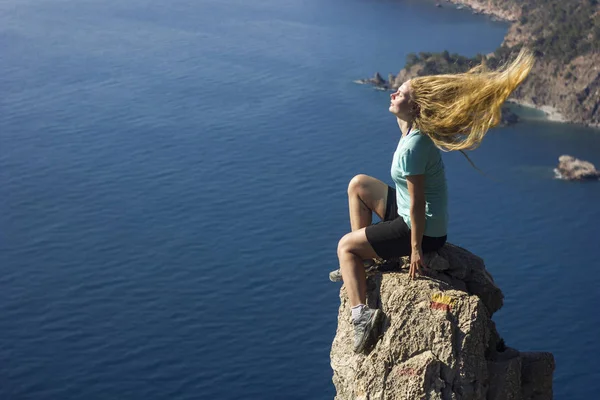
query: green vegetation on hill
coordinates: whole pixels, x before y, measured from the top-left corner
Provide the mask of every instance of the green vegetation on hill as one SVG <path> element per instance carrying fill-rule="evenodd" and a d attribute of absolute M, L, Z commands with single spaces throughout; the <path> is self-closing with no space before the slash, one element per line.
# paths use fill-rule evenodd
<path fill-rule="evenodd" d="M 455 53 L 451 54 L 447 51 L 440 53 L 421 52 L 417 54 L 413 53 L 407 54 L 405 68 L 410 68 L 417 64 L 422 64 L 423 67 L 418 75 L 446 74 L 447 73 L 459 73 L 467 70 L 480 63 L 483 57 L 482 55 L 477 55 L 476 57 L 470 58 Z"/>
<path fill-rule="evenodd" d="M 483 54 L 478 54 L 474 57 L 470 58 L 454 53 L 451 54 L 447 51 L 439 53 L 421 52 L 417 54 L 411 53 L 407 55 L 406 60 L 405 68 L 408 69 L 417 64 L 422 65 L 422 69 L 418 73 L 419 76 L 438 74 L 460 73 L 465 72 L 481 63 L 485 58 Z M 503 46 L 499 47 L 494 53 L 485 60 L 486 65 L 490 68 L 495 68 L 508 60 L 510 56 L 519 51 L 521 47 L 520 45 L 510 48 Z"/>
<path fill-rule="evenodd" d="M 566 64 L 577 56 L 591 52 L 600 52 L 600 16 L 598 0 L 528 0 L 522 7 L 522 16 L 519 22 L 525 31 L 529 33 L 535 38 L 532 44 L 532 49 L 544 56 L 554 58 Z"/>

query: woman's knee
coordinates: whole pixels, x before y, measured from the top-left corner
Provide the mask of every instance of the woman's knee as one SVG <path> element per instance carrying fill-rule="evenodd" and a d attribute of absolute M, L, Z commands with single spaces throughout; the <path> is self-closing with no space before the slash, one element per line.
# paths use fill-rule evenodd
<path fill-rule="evenodd" d="M 338 257 L 347 252 L 350 252 L 351 248 L 351 243 L 350 234 L 346 234 L 340 239 L 338 243 L 337 250 Z"/>
<path fill-rule="evenodd" d="M 359 174 L 352 178 L 348 186 L 348 197 L 351 199 L 358 197 L 362 203 L 369 209 L 377 214 L 382 219 L 384 220 L 387 203 L 388 192 L 389 186 L 385 183 L 373 177 L 363 174 Z"/>
<path fill-rule="evenodd" d="M 377 257 L 367 239 L 364 228 L 359 230 L 351 232 L 343 236 L 339 241 L 337 251 L 338 257 L 349 253 L 360 257 L 364 259 Z"/>
<path fill-rule="evenodd" d="M 360 196 L 363 195 L 367 182 L 370 177 L 364 174 L 358 174 L 351 179 L 348 186 L 348 196 L 356 195 Z"/>

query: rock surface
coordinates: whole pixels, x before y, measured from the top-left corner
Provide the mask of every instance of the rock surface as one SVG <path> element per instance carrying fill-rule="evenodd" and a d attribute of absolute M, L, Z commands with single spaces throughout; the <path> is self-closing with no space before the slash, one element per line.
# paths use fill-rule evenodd
<path fill-rule="evenodd" d="M 386 272 L 373 274 L 367 279 L 369 307 L 382 309 L 385 315 L 381 337 L 366 354 L 355 354 L 352 350 L 353 331 L 350 319 L 350 307 L 344 287 L 340 293 L 341 303 L 339 311 L 337 333 L 331 349 L 331 364 L 333 371 L 333 381 L 337 391 L 336 400 L 412 399 L 502 399 L 535 400 L 552 399 L 552 374 L 554 370 L 554 359 L 551 353 L 521 353 L 504 345 L 490 316 L 502 306 L 503 296 L 484 266 L 482 259 L 459 247 L 447 244 L 439 252 L 425 256 L 428 266 L 427 277 L 410 281 L 406 268 L 399 270 L 403 260 L 387 263 Z"/>
<path fill-rule="evenodd" d="M 568 155 L 563 155 L 559 157 L 559 162 L 558 167 L 554 170 L 556 175 L 559 179 L 572 180 L 595 180 L 600 179 L 600 171 L 596 170 L 595 166 L 589 162 L 578 159 Z"/>

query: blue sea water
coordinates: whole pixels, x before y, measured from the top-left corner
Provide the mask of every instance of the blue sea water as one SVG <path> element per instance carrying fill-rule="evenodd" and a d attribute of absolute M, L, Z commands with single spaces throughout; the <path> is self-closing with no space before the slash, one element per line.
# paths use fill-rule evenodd
<path fill-rule="evenodd" d="M 493 51 L 501 42 L 508 26 L 470 13 L 415 0 L 255 0 L 251 2 L 236 0 L 130 0 L 0 0 L 0 343 L 0 399 L 326 399 L 334 396 L 328 352 L 336 329 L 339 286 L 328 281 L 326 272 L 336 267 L 336 241 L 348 230 L 346 186 L 354 174 L 366 173 L 390 183 L 389 166 L 400 133 L 387 111 L 388 95 L 351 82 L 375 73 L 397 73 L 409 52 L 444 50 L 471 55 Z M 445 154 L 451 213 L 449 240 L 481 256 L 506 296 L 505 307 L 493 317 L 507 344 L 520 350 L 551 351 L 556 359 L 555 399 L 592 399 L 600 389 L 600 373 L 596 367 L 600 349 L 600 316 L 596 306 L 600 275 L 597 253 L 600 183 L 575 184 L 553 179 L 552 170 L 561 154 L 570 154 L 600 164 L 600 131 L 536 120 L 493 130 L 471 158 L 488 176 L 474 171 L 460 154 Z"/>

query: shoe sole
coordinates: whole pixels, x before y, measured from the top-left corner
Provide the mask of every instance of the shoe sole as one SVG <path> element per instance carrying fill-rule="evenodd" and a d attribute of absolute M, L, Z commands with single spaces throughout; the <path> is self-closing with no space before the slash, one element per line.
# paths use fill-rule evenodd
<path fill-rule="evenodd" d="M 362 340 L 362 345 L 354 351 L 357 353 L 363 352 L 366 346 L 369 342 L 369 336 L 377 332 L 375 330 L 380 322 L 382 316 L 382 312 L 378 309 L 376 309 L 371 319 L 368 323 L 368 329 L 365 329 Z"/>

